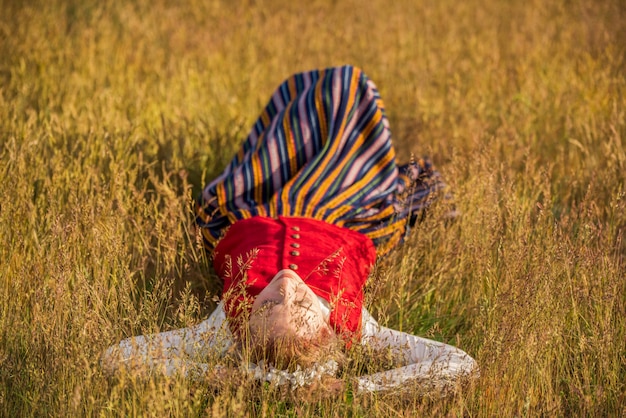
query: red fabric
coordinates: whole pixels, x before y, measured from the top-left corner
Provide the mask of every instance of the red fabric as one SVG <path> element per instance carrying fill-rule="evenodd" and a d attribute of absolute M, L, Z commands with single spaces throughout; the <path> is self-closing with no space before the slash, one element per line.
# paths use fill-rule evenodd
<path fill-rule="evenodd" d="M 298 217 L 285 217 L 271 218 L 259 216 L 238 221 L 230 227 L 224 238 L 220 240 L 214 251 L 214 266 L 218 274 L 225 280 L 223 297 L 227 316 L 235 331 L 238 331 L 237 320 L 242 313 L 248 313 L 255 298 L 280 270 L 290 268 L 297 272 L 314 293 L 328 301 L 331 307 L 329 322 L 338 334 L 347 339 L 360 338 L 361 316 L 364 284 L 376 259 L 376 252 L 372 241 L 363 234 L 318 220 Z"/>

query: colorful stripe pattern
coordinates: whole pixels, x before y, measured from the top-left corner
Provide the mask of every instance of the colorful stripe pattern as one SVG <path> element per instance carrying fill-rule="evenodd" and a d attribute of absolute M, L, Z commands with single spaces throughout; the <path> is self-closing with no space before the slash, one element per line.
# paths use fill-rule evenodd
<path fill-rule="evenodd" d="M 380 256 L 402 240 L 406 225 L 429 203 L 429 195 L 443 186 L 436 171 L 424 160 L 397 167 L 388 124 L 382 101 L 375 86 L 360 69 L 349 66 L 340 67 L 297 74 L 286 80 L 276 91 L 237 154 L 220 176 L 205 187 L 196 207 L 196 220 L 202 231 L 205 247 L 212 249 L 228 226 L 239 220 L 257 216 L 298 216 L 314 218 L 363 233 L 373 240 Z"/>

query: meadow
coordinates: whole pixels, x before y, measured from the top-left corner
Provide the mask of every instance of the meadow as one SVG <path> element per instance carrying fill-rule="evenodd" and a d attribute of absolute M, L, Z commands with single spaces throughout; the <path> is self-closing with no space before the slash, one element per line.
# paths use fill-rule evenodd
<path fill-rule="evenodd" d="M 564 416 L 626 416 L 626 186 L 626 8 L 621 0 L 484 0 L 312 1 L 264 0 L 126 0 L 0 0 L 0 416 Z M 416 386 L 395 394 L 358 395 L 347 388 L 340 396 L 303 401 L 274 389 L 243 382 L 191 382 L 181 378 L 105 377 L 98 362 L 102 350 L 125 337 L 193 325 L 211 313 L 221 287 L 194 229 L 191 203 L 204 183 L 222 170 L 279 82 L 297 71 L 347 64 L 358 66 L 377 84 L 385 104 L 400 162 L 412 155 L 430 155 L 454 194 L 454 206 L 463 214 L 453 222 L 443 221 L 446 205 L 435 205 L 405 244 L 379 265 L 368 293 L 368 306 L 382 324 L 457 345 L 478 360 L 481 378 L 445 397 L 422 393 Z"/>

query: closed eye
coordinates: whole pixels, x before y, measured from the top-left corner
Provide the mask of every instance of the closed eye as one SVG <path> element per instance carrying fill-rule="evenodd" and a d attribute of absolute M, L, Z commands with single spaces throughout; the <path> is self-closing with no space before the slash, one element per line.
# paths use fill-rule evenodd
<path fill-rule="evenodd" d="M 261 308 L 265 307 L 269 309 L 270 308 L 273 306 L 277 305 L 279 302 L 275 300 L 274 300 L 269 299 L 262 302 L 259 308 Z"/>
<path fill-rule="evenodd" d="M 303 297 L 295 301 L 295 304 L 298 306 L 304 307 L 308 309 L 309 308 L 313 305 L 313 301 L 311 297 L 309 296 L 303 296 Z"/>
<path fill-rule="evenodd" d="M 253 309 L 252 313 L 260 314 L 264 315 L 269 314 L 270 310 L 279 303 L 278 301 L 270 299 L 269 299 L 262 301 L 257 307 Z"/>

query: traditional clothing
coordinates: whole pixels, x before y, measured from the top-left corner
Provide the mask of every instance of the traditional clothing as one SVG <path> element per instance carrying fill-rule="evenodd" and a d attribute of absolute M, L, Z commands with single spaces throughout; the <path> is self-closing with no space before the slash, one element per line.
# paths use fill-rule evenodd
<path fill-rule="evenodd" d="M 374 391 L 402 387 L 409 380 L 419 379 L 434 383 L 448 382 L 476 370 L 476 361 L 457 348 L 379 326 L 362 305 L 364 285 L 377 256 L 382 256 L 403 239 L 408 227 L 429 203 L 431 195 L 443 186 L 438 173 L 423 159 L 398 168 L 383 104 L 375 85 L 357 68 L 346 66 L 293 75 L 278 88 L 235 157 L 219 176 L 205 188 L 196 208 L 197 222 L 201 229 L 205 247 L 213 253 L 214 267 L 225 283 L 222 301 L 210 317 L 194 327 L 125 340 L 109 349 L 103 357 L 104 367 L 116 369 L 128 363 L 140 363 L 168 374 L 182 373 L 192 375 L 205 373 L 209 367 L 202 361 L 214 353 L 224 353 L 235 341 L 241 318 L 246 318 L 254 299 L 280 270 L 295 270 L 319 299 L 325 319 L 337 333 L 347 339 L 378 349 L 390 349 L 401 358 L 403 367 L 359 378 L 358 391 Z M 331 363 L 310 370 L 291 373 L 259 365 L 250 365 L 250 373 L 257 379 L 300 386 L 337 369 Z"/>

